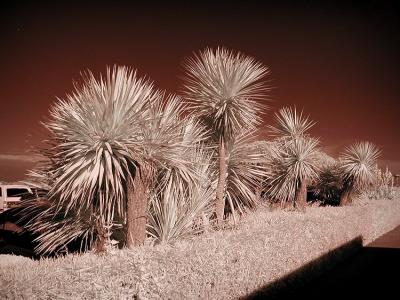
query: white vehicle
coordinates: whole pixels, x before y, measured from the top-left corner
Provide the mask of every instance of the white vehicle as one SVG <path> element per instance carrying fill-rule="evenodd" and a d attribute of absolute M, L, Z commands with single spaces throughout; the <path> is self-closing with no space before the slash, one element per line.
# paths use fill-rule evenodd
<path fill-rule="evenodd" d="M 16 184 L 0 184 L 0 212 L 2 212 L 16 205 L 20 202 L 22 195 L 28 193 L 32 194 L 32 191 L 28 186 Z"/>

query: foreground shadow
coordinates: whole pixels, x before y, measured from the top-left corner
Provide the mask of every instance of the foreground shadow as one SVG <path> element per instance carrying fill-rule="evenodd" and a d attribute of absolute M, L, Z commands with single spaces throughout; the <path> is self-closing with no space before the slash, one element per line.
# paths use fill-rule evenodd
<path fill-rule="evenodd" d="M 30 233 L 25 233 L 21 234 L 6 230 L 0 230 L 0 254 L 8 254 L 19 255 L 27 257 L 34 259 L 39 259 L 40 257 L 35 253 L 34 248 L 37 244 L 34 242 L 34 238 Z"/>
<path fill-rule="evenodd" d="M 390 248 L 362 247 L 361 236 L 321 257 L 311 262 L 281 279 L 274 282 L 242 298 L 243 299 L 337 299 L 357 299 L 361 297 L 387 297 L 398 294 L 398 290 L 399 280 L 398 273 L 400 269 L 400 249 Z"/>

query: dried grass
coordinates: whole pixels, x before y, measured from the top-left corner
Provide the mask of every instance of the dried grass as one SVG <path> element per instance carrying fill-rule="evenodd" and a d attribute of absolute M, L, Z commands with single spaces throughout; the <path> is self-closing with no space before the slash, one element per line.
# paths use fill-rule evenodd
<path fill-rule="evenodd" d="M 79 255 L 70 255 L 56 259 L 45 259 L 38 261 L 6 255 L 0 255 L 0 299 L 7 299 L 72 299 L 191 299 L 195 298 L 224 299 L 237 298 L 281 277 L 332 249 L 360 235 L 364 236 L 364 243 L 368 243 L 400 224 L 400 197 L 395 200 L 379 200 L 359 199 L 349 207 L 308 207 L 305 213 L 291 211 L 273 210 L 267 207 L 261 207 L 256 211 L 243 217 L 239 224 L 228 229 L 204 234 L 190 241 L 178 242 L 174 247 L 162 245 L 154 247 L 144 246 L 133 251 L 123 250 L 116 250 L 100 257 L 90 253 Z"/>

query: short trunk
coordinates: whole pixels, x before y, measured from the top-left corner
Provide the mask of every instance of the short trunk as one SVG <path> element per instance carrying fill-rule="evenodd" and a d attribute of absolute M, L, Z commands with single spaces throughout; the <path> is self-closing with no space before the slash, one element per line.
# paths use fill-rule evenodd
<path fill-rule="evenodd" d="M 144 243 L 146 235 L 147 207 L 147 180 L 143 173 L 143 169 L 137 168 L 133 181 L 129 180 L 127 192 L 127 221 L 126 244 L 127 248 L 131 249 Z"/>
<path fill-rule="evenodd" d="M 344 206 L 348 204 L 349 202 L 349 191 L 343 191 L 340 198 L 340 202 L 339 204 L 340 206 Z"/>
<path fill-rule="evenodd" d="M 100 254 L 105 252 L 106 248 L 105 247 L 106 237 L 101 234 L 98 233 L 98 234 L 94 243 L 93 248 L 95 252 L 96 253 Z"/>
<path fill-rule="evenodd" d="M 105 243 L 106 245 L 107 235 L 107 231 L 103 223 L 100 217 L 96 222 L 96 238 L 93 245 L 93 249 L 95 252 L 96 253 L 100 254 L 105 252 L 106 250 Z"/>
<path fill-rule="evenodd" d="M 352 187 L 352 185 L 350 184 L 346 184 L 343 189 L 341 194 L 340 199 L 339 205 L 342 206 L 343 206 L 347 205 L 350 201 L 350 195 Z"/>
<path fill-rule="evenodd" d="M 307 187 L 306 180 L 302 180 L 300 183 L 300 185 L 296 191 L 295 196 L 295 207 L 300 209 L 301 210 L 305 210 L 306 204 L 306 197 Z"/>
<path fill-rule="evenodd" d="M 351 188 L 347 187 L 342 191 L 342 194 L 340 196 L 340 200 L 339 205 L 342 206 L 349 204 L 350 200 L 350 189 Z"/>
<path fill-rule="evenodd" d="M 225 146 L 224 141 L 221 137 L 219 145 L 219 175 L 216 193 L 216 211 L 217 221 L 219 225 L 221 225 L 223 221 L 224 216 L 225 200 L 225 195 L 226 173 L 225 150 Z"/>

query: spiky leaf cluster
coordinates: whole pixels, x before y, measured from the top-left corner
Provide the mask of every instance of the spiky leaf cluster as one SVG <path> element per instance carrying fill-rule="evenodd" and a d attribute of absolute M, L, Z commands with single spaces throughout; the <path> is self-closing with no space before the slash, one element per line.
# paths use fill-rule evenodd
<path fill-rule="evenodd" d="M 278 113 L 275 113 L 275 124 L 269 126 L 269 128 L 271 135 L 279 138 L 294 139 L 304 136 L 309 129 L 316 123 L 311 121 L 308 116 L 304 116 L 302 112 L 298 113 L 296 109 L 297 108 L 285 107 L 280 109 Z"/>
<path fill-rule="evenodd" d="M 295 196 L 296 191 L 299 187 L 300 183 L 305 180 L 309 182 L 309 183 L 318 176 L 318 167 L 315 162 L 315 158 L 319 141 L 315 139 L 307 137 L 300 137 L 290 141 L 281 141 L 276 143 L 268 162 L 270 172 L 268 181 L 269 187 L 268 191 L 269 195 L 272 199 L 277 199 L 281 201 L 293 201 Z"/>
<path fill-rule="evenodd" d="M 377 146 L 369 142 L 359 142 L 354 144 L 349 147 L 341 154 L 340 159 L 340 167 L 343 174 L 343 180 L 349 184 L 353 185 L 357 188 L 362 189 L 366 187 L 374 181 L 374 168 L 377 159 L 380 155 L 380 151 Z"/>
<path fill-rule="evenodd" d="M 190 237 L 201 232 L 204 228 L 201 226 L 199 221 L 201 217 L 207 217 L 211 212 L 211 205 L 212 201 L 215 196 L 215 188 L 211 179 L 213 176 L 210 166 L 210 162 L 211 156 L 200 146 L 192 152 L 192 157 L 196 173 L 198 177 L 188 182 L 178 174 L 174 169 L 164 170 L 160 170 L 156 184 L 150 199 L 149 214 L 148 233 L 158 243 L 174 243 L 176 240 Z"/>
<path fill-rule="evenodd" d="M 217 48 L 216 50 L 206 49 L 193 57 L 186 60 L 184 66 L 186 71 L 185 76 L 184 94 L 192 111 L 195 116 L 203 121 L 212 131 L 218 140 L 221 136 L 225 140 L 229 140 L 235 137 L 243 128 L 252 129 L 261 122 L 260 115 L 264 107 L 258 100 L 263 100 L 267 89 L 261 80 L 269 73 L 268 69 L 252 58 L 223 48 Z"/>
<path fill-rule="evenodd" d="M 261 148 L 257 146 L 260 144 L 250 132 L 243 132 L 233 140 L 227 144 L 227 155 L 226 159 L 227 165 L 227 182 L 226 193 L 227 201 L 229 204 L 230 211 L 234 217 L 236 212 L 243 213 L 245 208 L 254 208 L 258 202 L 258 193 L 264 177 L 265 179 L 268 173 L 264 161 L 264 155 Z"/>
<path fill-rule="evenodd" d="M 268 185 L 267 191 L 270 198 L 280 201 L 293 201 L 297 190 L 300 186 L 301 182 L 305 181 L 309 183 L 318 176 L 318 168 L 316 162 L 319 141 L 309 136 L 307 132 L 314 124 L 309 117 L 297 112 L 296 108 L 285 108 L 280 109 L 275 115 L 275 125 L 269 127 L 271 134 L 276 137 L 270 151 L 270 155 L 267 159 L 267 165 L 269 165 L 269 177 L 267 181 Z"/>

